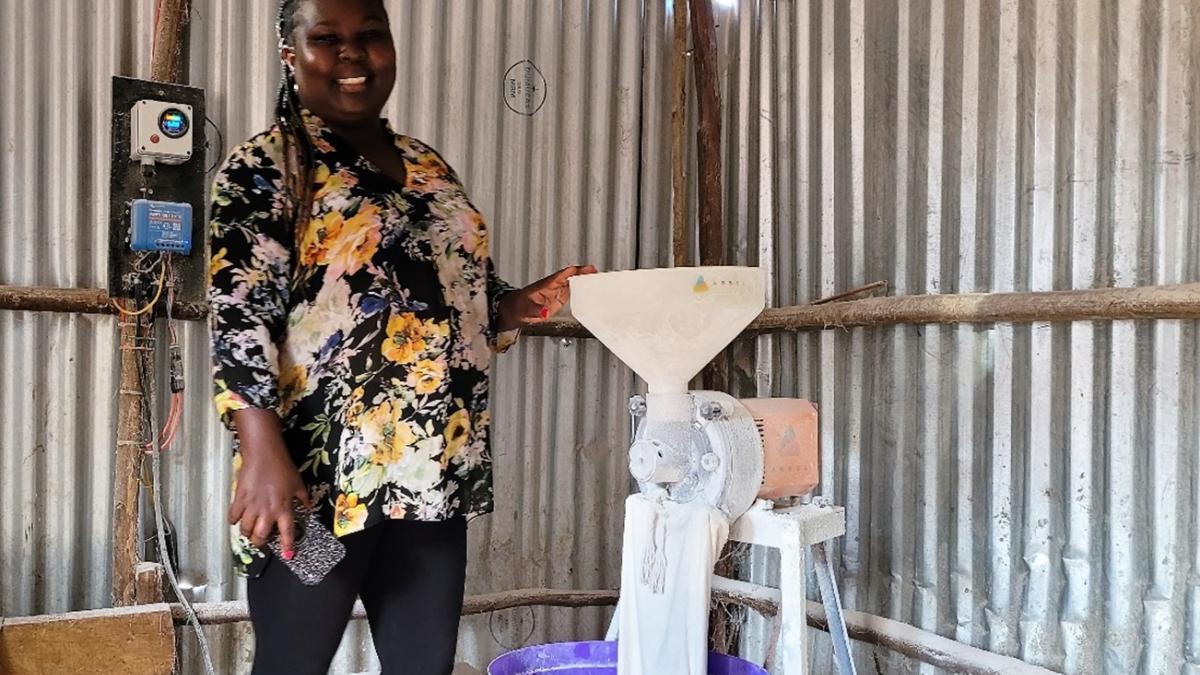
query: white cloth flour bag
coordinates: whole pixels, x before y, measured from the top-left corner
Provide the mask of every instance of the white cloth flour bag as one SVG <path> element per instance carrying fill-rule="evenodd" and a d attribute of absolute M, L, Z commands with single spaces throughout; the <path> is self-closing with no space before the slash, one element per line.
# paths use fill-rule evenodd
<path fill-rule="evenodd" d="M 618 675 L 705 675 L 707 671 L 708 622 L 711 580 L 714 565 L 728 537 L 729 523 L 719 510 L 702 503 L 680 504 L 668 501 L 657 501 L 640 493 L 627 498 L 623 543 L 620 601 L 617 609 L 618 639 Z"/>

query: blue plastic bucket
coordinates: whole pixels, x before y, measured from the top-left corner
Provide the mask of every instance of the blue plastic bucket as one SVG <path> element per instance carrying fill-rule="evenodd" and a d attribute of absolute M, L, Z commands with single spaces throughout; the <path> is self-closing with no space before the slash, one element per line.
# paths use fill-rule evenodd
<path fill-rule="evenodd" d="M 488 668 L 488 675 L 535 675 L 548 673 L 555 675 L 617 675 L 617 644 L 613 642 L 590 641 L 557 643 L 528 647 L 504 654 L 493 661 Z M 750 662 L 734 657 L 714 653 L 709 656 L 708 675 L 769 675 L 766 670 Z"/>

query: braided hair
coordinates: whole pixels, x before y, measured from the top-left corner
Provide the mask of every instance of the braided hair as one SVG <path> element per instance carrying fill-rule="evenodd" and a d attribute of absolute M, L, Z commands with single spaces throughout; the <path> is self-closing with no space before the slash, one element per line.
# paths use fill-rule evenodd
<path fill-rule="evenodd" d="M 283 171 L 285 188 L 289 194 L 291 217 L 294 222 L 296 241 L 298 245 L 312 207 L 313 144 L 305 126 L 293 67 L 283 62 L 275 110 L 276 121 L 282 136 L 284 163 Z M 281 0 L 276 26 L 279 48 L 295 48 L 294 41 L 297 10 L 305 0 Z"/>

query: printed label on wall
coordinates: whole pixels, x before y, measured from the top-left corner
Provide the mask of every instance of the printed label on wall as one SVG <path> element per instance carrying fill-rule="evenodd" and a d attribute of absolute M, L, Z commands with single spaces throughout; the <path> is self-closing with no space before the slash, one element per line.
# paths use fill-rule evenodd
<path fill-rule="evenodd" d="M 504 99 L 509 109 L 516 113 L 527 116 L 532 116 L 540 110 L 546 99 L 547 84 L 544 76 L 534 63 L 528 60 L 523 60 L 511 66 L 505 74 L 503 86 Z"/>

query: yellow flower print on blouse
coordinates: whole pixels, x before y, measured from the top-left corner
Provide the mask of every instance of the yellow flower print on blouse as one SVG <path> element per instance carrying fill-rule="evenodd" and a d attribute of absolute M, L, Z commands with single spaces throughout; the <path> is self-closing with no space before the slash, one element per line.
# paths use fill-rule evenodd
<path fill-rule="evenodd" d="M 428 350 L 449 336 L 449 327 L 444 323 L 422 320 L 413 313 L 400 313 L 389 318 L 386 329 L 387 339 L 382 346 L 382 353 L 385 358 L 400 364 L 410 364 L 415 362 Z"/>
<path fill-rule="evenodd" d="M 340 194 L 357 185 L 358 181 L 354 174 L 348 169 L 342 169 L 332 174 L 327 164 L 321 164 L 315 170 L 313 183 L 321 186 L 314 194 L 312 198 L 315 203 L 329 196 Z"/>
<path fill-rule="evenodd" d="M 363 204 L 355 215 L 343 221 L 342 226 L 328 242 L 327 258 L 329 267 L 326 273 L 331 278 L 357 274 L 362 267 L 375 256 L 382 237 L 379 216 L 379 208 L 372 204 Z"/>
<path fill-rule="evenodd" d="M 335 505 L 334 532 L 336 536 L 342 536 L 360 531 L 364 528 L 367 515 L 367 505 L 359 503 L 358 495 L 352 494 L 339 494 Z"/>
<path fill-rule="evenodd" d="M 433 360 L 427 359 L 422 359 L 415 364 L 409 374 L 407 384 L 419 395 L 427 395 L 438 391 L 442 386 L 446 373 L 446 364 L 444 359 Z"/>
<path fill-rule="evenodd" d="M 235 392 L 227 387 L 223 380 L 216 380 L 217 393 L 214 398 L 215 403 L 218 415 L 222 418 L 226 418 L 229 413 L 248 407 L 247 403 Z"/>
<path fill-rule="evenodd" d="M 359 431 L 363 439 L 364 449 L 370 453 L 369 460 L 373 464 L 386 465 L 400 460 L 407 449 L 414 445 L 418 438 L 409 422 L 404 419 L 402 405 L 392 401 L 387 401 L 370 409 L 359 417 Z"/>
<path fill-rule="evenodd" d="M 210 279 L 223 270 L 231 266 L 231 263 L 226 258 L 227 252 L 227 248 L 222 248 L 214 253 L 210 261 L 209 268 L 209 277 Z"/>
<path fill-rule="evenodd" d="M 459 453 L 464 446 L 471 430 L 469 413 L 465 410 L 460 409 L 449 417 L 444 435 L 446 445 L 445 454 L 448 461 Z"/>

